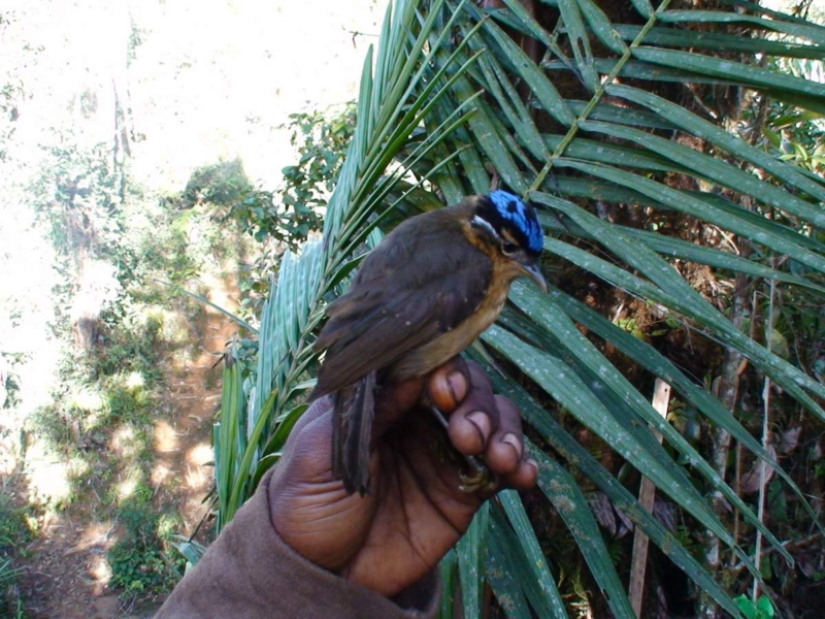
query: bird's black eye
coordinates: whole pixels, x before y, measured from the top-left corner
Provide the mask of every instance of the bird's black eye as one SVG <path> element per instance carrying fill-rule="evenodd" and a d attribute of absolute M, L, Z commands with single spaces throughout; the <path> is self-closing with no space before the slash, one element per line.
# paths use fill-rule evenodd
<path fill-rule="evenodd" d="M 517 245 L 511 242 L 506 241 L 502 243 L 502 251 L 505 255 L 509 256 L 515 253 L 518 249 Z"/>

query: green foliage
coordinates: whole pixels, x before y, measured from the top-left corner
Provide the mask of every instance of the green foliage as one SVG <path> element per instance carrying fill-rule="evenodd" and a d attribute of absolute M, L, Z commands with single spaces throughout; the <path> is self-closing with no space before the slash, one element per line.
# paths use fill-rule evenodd
<path fill-rule="evenodd" d="M 0 616 L 20 618 L 24 617 L 22 603 L 16 590 L 16 583 L 23 571 L 19 559 L 25 556 L 27 543 L 31 540 L 32 534 L 27 518 L 27 510 L 13 506 L 8 495 L 3 493 L 0 497 Z"/>
<path fill-rule="evenodd" d="M 162 373 L 155 360 L 156 348 L 164 342 L 164 334 L 160 332 L 164 326 L 162 318 L 147 311 L 146 307 L 129 299 L 124 299 L 117 305 L 101 315 L 102 329 L 101 337 L 103 345 L 91 360 L 92 364 L 92 375 L 101 379 L 131 372 L 139 373 L 147 385 L 162 381 Z"/>
<path fill-rule="evenodd" d="M 25 509 L 13 506 L 8 496 L 4 494 L 0 498 L 0 556 L 6 557 L 21 551 L 23 546 L 31 539 L 31 531 L 26 517 L 27 513 Z"/>
<path fill-rule="evenodd" d="M 240 224 L 242 230 L 250 234 L 259 242 L 274 240 L 294 248 L 307 239 L 310 233 L 318 230 L 323 220 L 323 211 L 342 165 L 344 155 L 352 137 L 355 120 L 355 106 L 349 103 L 342 110 L 327 114 L 320 111 L 292 114 L 287 128 L 291 131 L 290 143 L 297 148 L 299 159 L 297 163 L 283 168 L 284 186 L 275 193 L 263 191 L 249 191 L 242 201 L 232 204 L 231 216 Z"/>
<path fill-rule="evenodd" d="M 775 615 L 774 608 L 769 598 L 764 595 L 760 595 L 755 604 L 751 599 L 744 595 L 740 595 L 733 599 L 746 619 L 772 619 Z"/>
<path fill-rule="evenodd" d="M 0 556 L 0 616 L 17 619 L 25 619 L 25 614 L 23 608 L 22 600 L 16 594 L 15 585 L 18 578 L 24 571 L 20 568 L 15 568 L 12 563 L 11 559 Z"/>
<path fill-rule="evenodd" d="M 765 147 L 781 160 L 793 162 L 797 166 L 821 175 L 825 168 L 825 113 L 821 110 L 817 111 L 801 109 L 790 103 L 757 99 L 757 104 L 768 105 L 766 116 L 762 129 L 765 139 Z M 791 59 L 774 59 L 772 64 L 782 71 L 810 80 L 819 80 L 825 71 L 825 65 L 822 60 Z M 758 116 L 759 110 L 749 109 L 750 114 Z"/>
<path fill-rule="evenodd" d="M 4 84 L 0 85 L 0 162 L 6 161 L 8 156 L 7 145 L 14 135 L 15 129 L 13 121 L 18 113 L 16 105 L 22 93 L 20 86 L 9 82 Z M 0 16 L 0 28 L 3 25 L 2 16 Z"/>
<path fill-rule="evenodd" d="M 162 593 L 170 590 L 181 576 L 185 560 L 171 547 L 171 529 L 181 525 L 174 522 L 165 515 L 159 515 L 151 505 L 138 502 L 124 506 L 119 513 L 119 519 L 124 528 L 124 534 L 107 554 L 112 570 L 111 586 L 122 589 L 128 596 L 143 593 Z"/>
<path fill-rule="evenodd" d="M 122 197 L 118 174 L 113 170 L 107 146 L 102 144 L 89 148 L 80 147 L 78 141 L 71 131 L 66 131 L 59 142 L 45 150 L 41 168 L 42 172 L 28 189 L 32 204 L 49 227 L 54 247 L 67 258 L 78 257 L 94 247 L 96 252 L 104 252 L 117 244 L 123 224 L 122 211 L 119 207 Z M 71 263 L 67 261 L 62 266 L 66 267 Z"/>
<path fill-rule="evenodd" d="M 340 110 L 291 114 L 287 129 L 291 130 L 290 141 L 297 148 L 298 162 L 282 169 L 283 185 L 277 192 L 257 190 L 247 192 L 243 198 L 232 205 L 228 218 L 245 233 L 251 235 L 259 245 L 256 257 L 239 283 L 243 297 L 240 313 L 246 318 L 259 314 L 273 277 L 277 273 L 285 248 L 294 250 L 312 234 L 320 229 L 329 197 L 339 173 L 354 130 L 355 108 L 353 104 L 348 104 Z"/>
<path fill-rule="evenodd" d="M 231 209 L 253 192 L 254 188 L 245 173 L 242 163 L 239 159 L 201 166 L 193 172 L 181 197 L 181 208 L 191 208 L 208 203 L 213 206 Z"/>
<path fill-rule="evenodd" d="M 340 110 L 330 113 L 316 112 L 292 114 L 288 126 L 291 130 L 290 144 L 298 147 L 299 160 L 297 164 L 285 167 L 282 171 L 285 183 L 278 196 L 286 211 L 292 210 L 285 227 L 290 243 L 304 240 L 309 232 L 319 229 L 322 219 L 321 214 L 327 206 L 328 197 L 334 188 L 349 144 L 353 136 L 356 118 L 354 103 L 349 103 Z"/>
<path fill-rule="evenodd" d="M 237 235 L 233 227 L 220 224 L 202 205 L 183 210 L 133 181 L 123 140 L 145 138 L 132 132 L 131 118 L 94 117 L 97 102 L 102 112 L 114 93 L 123 116 L 130 116 L 125 88 L 111 79 L 128 81 L 124 65 L 72 59 L 60 80 L 47 71 L 55 66 L 26 44 L 39 38 L 25 24 L 43 23 L 39 11 L 22 11 L 29 19 L 1 10 L 0 24 L 7 52 L 0 78 L 0 163 L 4 163 L 4 198 L 9 207 L 2 236 L 24 230 L 46 257 L 36 270 L 16 270 L 0 295 L 0 312 L 14 326 L 30 307 L 43 314 L 43 330 L 51 338 L 46 347 L 24 341 L 22 328 L 0 344 L 0 451 L 19 448 L 19 463 L 29 482 L 29 499 L 47 514 L 79 524 L 118 521 L 126 524 L 115 532 L 125 536 L 113 551 L 115 582 L 130 592 L 140 589 L 162 592 L 174 585 L 179 564 L 167 541 L 172 529 L 181 526 L 179 519 L 153 516 L 179 497 L 178 486 L 172 494 L 166 486 L 181 483 L 176 479 L 163 483 L 152 477 L 156 428 L 177 420 L 169 374 L 201 355 L 209 335 L 200 306 L 163 284 L 169 281 L 203 293 L 202 274 L 231 283 L 225 264 L 236 265 Z M 199 172 L 196 198 L 227 204 L 253 188 L 250 182 L 235 184 L 237 174 L 231 167 Z M 84 315 L 96 324 L 92 336 L 81 351 L 71 336 L 78 301 L 84 301 L 86 274 L 102 273 L 92 287 L 96 303 Z M 20 520 L 8 513 L 0 499 L 0 558 L 6 559 L 6 546 Z M 33 349 L 34 363 L 46 359 L 42 380 L 36 373 L 17 373 L 16 366 Z M 16 282 L 28 278 L 38 293 L 17 304 Z M 122 32 L 130 56 L 144 34 L 134 26 Z M 20 245 L 0 246 L 0 258 L 15 257 Z M 114 16 L 120 27 L 132 20 L 125 13 Z M 59 355 L 57 374 L 52 384 L 51 360 Z M 57 45 L 53 51 L 61 59 L 71 47 Z M 40 122 L 36 118 L 46 110 L 57 111 Z M 55 385 L 51 393 L 38 393 L 44 384 Z M 81 66 L 81 83 L 71 78 Z M 98 135 L 105 143 L 91 144 Z"/>

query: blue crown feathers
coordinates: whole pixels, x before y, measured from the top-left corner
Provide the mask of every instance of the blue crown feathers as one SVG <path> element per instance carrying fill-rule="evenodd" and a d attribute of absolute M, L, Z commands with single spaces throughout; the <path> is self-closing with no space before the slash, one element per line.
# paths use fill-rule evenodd
<path fill-rule="evenodd" d="M 501 217 L 522 232 L 527 239 L 528 249 L 532 252 L 538 254 L 543 250 L 543 233 L 534 208 L 526 204 L 518 197 L 503 190 L 496 190 L 487 195 Z"/>

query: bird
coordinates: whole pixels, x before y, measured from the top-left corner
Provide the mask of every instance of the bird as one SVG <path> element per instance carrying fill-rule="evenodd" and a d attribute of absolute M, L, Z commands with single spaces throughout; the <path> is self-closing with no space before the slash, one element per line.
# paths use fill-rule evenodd
<path fill-rule="evenodd" d="M 463 351 L 496 320 L 503 308 L 512 282 L 519 276 L 530 277 L 545 293 L 548 287 L 540 269 L 539 257 L 543 248 L 543 232 L 533 206 L 507 190 L 497 189 L 487 194 L 468 196 L 457 204 L 411 217 L 395 228 L 366 256 L 348 291 L 326 307 L 327 320 L 312 348 L 324 353 L 310 401 L 333 393 L 332 471 L 334 478 L 342 480 L 348 495 L 358 491 L 362 497 L 369 491 L 369 454 L 374 412 L 374 394 L 376 387 L 426 375 Z"/>

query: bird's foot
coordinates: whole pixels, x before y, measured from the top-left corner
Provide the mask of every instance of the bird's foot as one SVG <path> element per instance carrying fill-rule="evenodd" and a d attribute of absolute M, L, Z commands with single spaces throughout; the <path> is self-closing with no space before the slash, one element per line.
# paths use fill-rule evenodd
<path fill-rule="evenodd" d="M 473 493 L 480 492 L 484 494 L 490 493 L 495 490 L 497 482 L 496 477 L 488 468 L 480 457 L 470 456 L 463 456 L 468 466 L 459 472 L 459 476 L 460 480 L 459 489 L 466 493 Z"/>
<path fill-rule="evenodd" d="M 450 446 L 451 457 L 462 461 L 463 465 L 459 473 L 459 489 L 464 492 L 469 493 L 481 492 L 486 493 L 492 492 L 495 488 L 497 481 L 495 476 L 487 467 L 480 456 L 476 456 L 460 454 L 454 447 Z M 445 417 L 437 407 L 430 405 L 431 412 L 446 432 L 449 424 Z"/>

